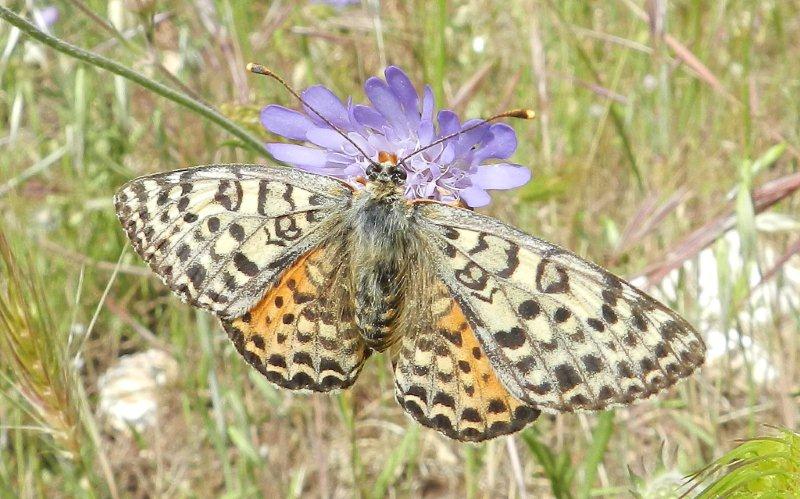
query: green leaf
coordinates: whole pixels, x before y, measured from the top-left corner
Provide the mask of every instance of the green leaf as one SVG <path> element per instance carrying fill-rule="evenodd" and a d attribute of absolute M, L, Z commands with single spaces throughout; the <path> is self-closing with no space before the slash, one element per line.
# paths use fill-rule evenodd
<path fill-rule="evenodd" d="M 783 155 L 787 148 L 786 143 L 780 143 L 770 148 L 750 165 L 750 173 L 751 177 L 754 177 L 764 170 L 770 167 Z"/>
<path fill-rule="evenodd" d="M 614 411 L 604 411 L 597 416 L 597 423 L 592 433 L 592 439 L 587 453 L 582 466 L 584 478 L 578 491 L 578 497 L 583 498 L 589 498 L 591 489 L 597 475 L 597 470 L 602 461 L 606 451 L 609 441 L 614 429 Z"/>
<path fill-rule="evenodd" d="M 258 463 L 262 460 L 257 450 L 252 445 L 250 438 L 243 434 L 238 427 L 229 426 L 227 432 L 230 439 L 245 458 L 255 463 Z"/>
<path fill-rule="evenodd" d="M 711 481 L 696 497 L 701 498 L 734 497 L 800 497 L 800 434 L 787 429 L 779 429 L 779 435 L 775 437 L 759 437 L 745 441 L 725 454 L 702 470 L 693 475 L 691 479 L 694 484 L 686 493 L 688 494 L 702 483 Z"/>
<path fill-rule="evenodd" d="M 570 457 L 568 453 L 557 454 L 547 446 L 539 441 L 535 428 L 524 431 L 521 435 L 522 439 L 541 466 L 546 477 L 549 481 L 553 494 L 556 498 L 563 499 L 571 498 L 570 488 L 573 474 Z"/>

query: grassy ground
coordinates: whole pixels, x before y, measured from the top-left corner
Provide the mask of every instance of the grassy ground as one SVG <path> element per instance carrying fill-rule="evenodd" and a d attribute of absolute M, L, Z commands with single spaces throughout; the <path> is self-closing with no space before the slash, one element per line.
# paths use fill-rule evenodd
<path fill-rule="evenodd" d="M 797 249 L 797 170 L 800 124 L 800 1 L 566 1 L 364 2 L 342 9 L 306 2 L 238 2 L 223 0 L 180 2 L 71 0 L 57 3 L 61 16 L 50 30 L 60 38 L 103 55 L 209 103 L 264 140 L 269 137 L 257 124 L 258 108 L 268 103 L 296 104 L 275 83 L 243 72 L 246 61 L 266 63 L 298 87 L 320 83 L 363 102 L 362 82 L 388 64 L 399 64 L 418 82 L 431 82 L 438 100 L 472 118 L 517 106 L 537 109 L 538 121 L 513 123 L 521 140 L 515 160 L 532 168 L 535 180 L 517 191 L 497 196 L 487 211 L 534 234 L 573 249 L 623 275 L 660 275 L 669 256 L 691 260 L 698 244 L 679 245 L 689 233 L 726 214 L 742 245 L 715 245 L 716 283 L 681 272 L 671 304 L 709 335 L 712 330 L 741 333 L 733 347 L 687 382 L 651 401 L 611 413 L 544 417 L 520 435 L 476 446 L 458 444 L 414 424 L 394 402 L 388 358 L 373 358 L 352 390 L 332 397 L 296 395 L 275 389 L 244 364 L 213 319 L 178 303 L 132 253 L 114 216 L 111 196 L 123 182 L 139 175 L 212 162 L 266 161 L 213 123 L 130 82 L 46 48 L 0 24 L 0 231 L 2 235 L 0 338 L 0 496 L 299 496 L 606 496 L 676 496 L 681 477 L 701 468 L 745 438 L 770 432 L 765 423 L 798 429 L 798 310 L 781 302 L 799 292 L 789 282 L 779 256 Z M 138 432 L 115 429 L 99 410 L 98 380 L 121 356 L 156 348 L 178 363 L 161 394 L 156 426 Z M 772 269 L 771 290 L 758 304 L 751 303 L 749 272 Z M 759 343 L 776 374 L 766 383 L 755 377 L 749 340 Z M 697 299 L 704 286 L 715 286 L 722 314 L 709 318 Z M 10 1 L 3 4 L 27 17 L 44 1 Z M 779 201 L 768 208 L 771 225 L 753 221 L 769 193 Z M 764 323 L 738 313 L 756 307 L 769 311 Z M 765 194 L 771 180 L 789 187 Z"/>

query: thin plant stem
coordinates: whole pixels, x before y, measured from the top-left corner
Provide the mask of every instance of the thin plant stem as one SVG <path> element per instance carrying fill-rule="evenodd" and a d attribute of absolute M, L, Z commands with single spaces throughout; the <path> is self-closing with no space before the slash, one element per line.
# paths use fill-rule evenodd
<path fill-rule="evenodd" d="M 242 141 L 245 145 L 264 156 L 269 157 L 261 140 L 208 106 L 184 94 L 164 85 L 112 60 L 70 44 L 45 33 L 28 21 L 17 15 L 5 7 L 0 6 L 0 17 L 36 40 L 60 52 L 123 77 L 196 113 L 224 129 Z"/>
<path fill-rule="evenodd" d="M 83 2 L 79 0 L 68 0 L 74 7 L 80 11 L 96 24 L 111 35 L 126 48 L 137 53 L 142 54 L 143 50 L 129 41 L 121 32 L 106 19 L 94 12 Z M 147 50 L 147 56 L 151 59 L 150 62 L 169 82 L 194 99 L 207 105 L 199 95 L 181 81 L 171 72 L 161 64 L 154 49 L 148 45 Z"/>

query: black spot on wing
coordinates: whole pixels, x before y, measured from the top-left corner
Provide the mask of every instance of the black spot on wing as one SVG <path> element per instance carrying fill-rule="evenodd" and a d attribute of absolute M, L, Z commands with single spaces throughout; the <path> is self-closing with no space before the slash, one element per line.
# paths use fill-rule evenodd
<path fill-rule="evenodd" d="M 525 345 L 526 338 L 524 330 L 518 327 L 513 327 L 507 331 L 501 331 L 495 332 L 493 336 L 501 347 L 512 349 L 518 349 Z"/>
<path fill-rule="evenodd" d="M 240 224 L 236 223 L 232 223 L 228 230 L 230 234 L 236 241 L 240 242 L 244 241 L 245 237 L 245 233 L 244 229 Z"/>
<path fill-rule="evenodd" d="M 535 300 L 529 299 L 520 303 L 518 307 L 518 312 L 520 316 L 524 319 L 529 320 L 534 319 L 541 312 L 540 306 Z"/>
<path fill-rule="evenodd" d="M 202 283 L 206 275 L 206 271 L 205 267 L 198 263 L 193 264 L 187 272 L 187 276 L 195 288 L 198 289 Z"/>
<path fill-rule="evenodd" d="M 582 360 L 587 373 L 596 374 L 602 371 L 603 367 L 603 361 L 596 355 L 592 354 L 588 354 L 584 356 L 583 355 Z"/>
<path fill-rule="evenodd" d="M 562 323 L 568 320 L 572 313 L 566 308 L 564 307 L 560 307 L 556 309 L 553 319 L 558 323 Z"/>
<path fill-rule="evenodd" d="M 234 253 L 233 261 L 236 268 L 241 272 L 249 277 L 253 277 L 259 273 L 259 269 L 257 265 L 248 258 L 241 252 Z"/>
<path fill-rule="evenodd" d="M 582 381 L 578 371 L 572 366 L 568 364 L 561 364 L 555 367 L 554 372 L 557 381 L 562 392 L 568 391 L 579 385 Z"/>
<path fill-rule="evenodd" d="M 611 324 L 615 324 L 618 320 L 617 314 L 614 311 L 608 304 L 603 304 L 601 310 L 603 317 L 607 322 Z"/>

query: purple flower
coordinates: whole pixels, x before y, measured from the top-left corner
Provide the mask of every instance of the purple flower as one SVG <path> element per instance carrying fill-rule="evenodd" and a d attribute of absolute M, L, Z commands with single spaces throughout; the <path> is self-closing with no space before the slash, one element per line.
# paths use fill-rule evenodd
<path fill-rule="evenodd" d="M 360 0 L 312 0 L 312 3 L 327 4 L 332 6 L 338 9 L 343 8 L 347 6 L 356 4 L 360 3 Z"/>
<path fill-rule="evenodd" d="M 365 92 L 372 105 L 353 105 L 350 99 L 345 104 L 324 86 L 315 85 L 302 92 L 303 99 L 362 149 L 369 159 L 304 105 L 303 113 L 275 105 L 266 106 L 261 112 L 261 122 L 268 130 L 291 140 L 302 141 L 307 144 L 268 143 L 266 148 L 277 159 L 301 169 L 346 180 L 358 188 L 362 185 L 355 180 L 363 176 L 370 161 L 377 161 L 379 152 L 384 151 L 403 158 L 444 136 L 464 130 L 482 120 L 472 120 L 461 123 L 457 115 L 449 110 L 440 110 L 434 121 L 434 100 L 431 88 L 426 85 L 421 99 L 406 73 L 392 65 L 385 70 L 385 81 L 373 76 L 365 82 Z M 445 202 L 461 201 L 474 208 L 490 203 L 489 189 L 511 189 L 525 184 L 532 175 L 527 168 L 513 163 L 503 162 L 488 164 L 488 160 L 509 158 L 516 149 L 516 134 L 509 125 L 488 123 L 464 132 L 406 159 L 402 164 L 406 169 L 405 196 L 411 199 L 433 199 Z"/>
<path fill-rule="evenodd" d="M 48 28 L 55 24 L 59 18 L 59 10 L 55 5 L 50 5 L 40 9 L 34 9 L 33 13 L 34 21 L 39 28 L 48 32 Z"/>

